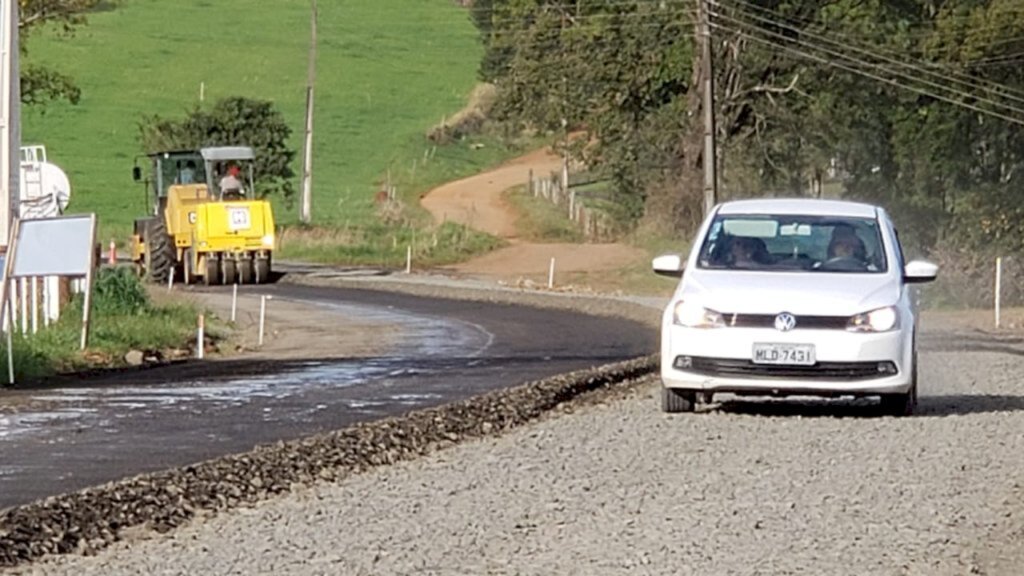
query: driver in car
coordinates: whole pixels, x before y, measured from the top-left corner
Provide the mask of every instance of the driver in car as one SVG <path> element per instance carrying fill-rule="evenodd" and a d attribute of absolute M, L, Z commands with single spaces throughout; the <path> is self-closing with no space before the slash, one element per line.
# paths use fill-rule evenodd
<path fill-rule="evenodd" d="M 864 244 L 857 236 L 851 234 L 837 236 L 830 244 L 828 250 L 828 260 L 856 260 L 859 264 L 864 264 L 866 259 L 866 250 Z"/>

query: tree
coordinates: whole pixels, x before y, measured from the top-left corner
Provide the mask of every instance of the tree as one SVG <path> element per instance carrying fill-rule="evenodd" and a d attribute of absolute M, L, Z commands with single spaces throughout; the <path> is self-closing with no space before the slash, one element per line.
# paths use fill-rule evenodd
<path fill-rule="evenodd" d="M 57 25 L 64 34 L 73 34 L 75 30 L 86 22 L 86 14 L 99 6 L 102 0 L 19 0 L 19 28 L 20 52 L 23 57 L 27 52 L 27 40 L 37 31 L 47 25 Z M 37 65 L 30 65 L 21 67 L 21 99 L 25 104 L 37 105 L 54 100 L 64 99 L 73 104 L 78 104 L 81 92 L 71 77 L 54 69 Z"/>
<path fill-rule="evenodd" d="M 271 102 L 240 97 L 230 97 L 217 101 L 211 110 L 206 110 L 197 106 L 181 120 L 164 119 L 158 116 L 145 117 L 139 124 L 141 145 L 149 153 L 165 150 L 185 149 L 190 150 L 210 146 L 245 145 L 253 148 L 256 156 L 255 173 L 258 195 L 279 194 L 289 201 L 295 195 L 291 180 L 295 175 L 290 166 L 296 152 L 286 145 L 291 130 Z"/>

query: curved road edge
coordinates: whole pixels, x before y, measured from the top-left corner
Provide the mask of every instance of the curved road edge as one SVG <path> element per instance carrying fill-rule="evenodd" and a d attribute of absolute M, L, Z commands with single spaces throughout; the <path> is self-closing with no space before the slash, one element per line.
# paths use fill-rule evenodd
<path fill-rule="evenodd" d="M 127 529 L 144 527 L 164 532 L 186 523 L 200 514 L 208 515 L 269 499 L 302 485 L 335 480 L 375 467 L 417 458 L 471 439 L 499 435 L 537 419 L 556 408 L 568 409 L 588 401 L 594 391 L 627 391 L 657 370 L 658 358 L 654 355 L 562 375 L 484 394 L 443 406 L 416 411 L 402 417 L 384 419 L 294 441 L 277 444 L 184 467 L 139 476 L 9 509 L 0 516 L 0 566 L 17 566 L 51 554 L 96 552 L 123 538 Z"/>

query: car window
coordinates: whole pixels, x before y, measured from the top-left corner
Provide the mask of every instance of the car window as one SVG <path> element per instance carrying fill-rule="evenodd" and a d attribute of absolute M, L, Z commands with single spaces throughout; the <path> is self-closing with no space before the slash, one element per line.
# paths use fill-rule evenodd
<path fill-rule="evenodd" d="M 871 218 L 793 215 L 719 215 L 713 222 L 702 244 L 698 264 L 699 268 L 718 269 L 745 269 L 769 271 L 811 271 L 825 273 L 882 273 L 888 269 L 878 220 Z"/>

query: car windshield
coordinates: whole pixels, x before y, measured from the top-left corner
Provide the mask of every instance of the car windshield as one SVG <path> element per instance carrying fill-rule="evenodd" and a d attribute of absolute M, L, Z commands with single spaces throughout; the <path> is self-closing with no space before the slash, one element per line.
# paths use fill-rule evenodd
<path fill-rule="evenodd" d="M 738 269 L 768 271 L 801 271 L 847 273 L 881 273 L 887 271 L 887 263 L 877 220 L 869 218 L 795 215 L 738 215 L 719 215 L 713 222 L 701 248 L 698 267 L 708 269 Z"/>

